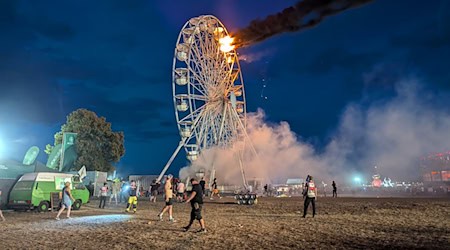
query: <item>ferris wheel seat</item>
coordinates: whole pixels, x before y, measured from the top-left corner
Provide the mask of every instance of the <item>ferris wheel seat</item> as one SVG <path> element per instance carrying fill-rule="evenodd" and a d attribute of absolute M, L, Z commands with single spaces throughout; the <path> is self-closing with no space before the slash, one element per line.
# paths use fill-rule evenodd
<path fill-rule="evenodd" d="M 187 159 L 191 161 L 194 161 L 198 159 L 199 152 L 196 150 L 190 150 L 192 151 L 187 151 Z"/>
<path fill-rule="evenodd" d="M 186 52 L 177 52 L 177 59 L 181 61 L 186 61 L 188 57 Z"/>
<path fill-rule="evenodd" d="M 237 89 L 234 93 L 236 97 L 238 97 L 242 96 L 242 91 L 240 88 L 238 91 Z"/>
<path fill-rule="evenodd" d="M 191 134 L 191 129 L 189 128 L 182 128 L 180 133 L 181 137 L 186 138 L 190 137 L 192 133 Z"/>
<path fill-rule="evenodd" d="M 189 106 L 186 100 L 181 100 L 181 102 L 177 104 L 177 110 L 183 112 L 187 111 L 189 107 Z"/>
<path fill-rule="evenodd" d="M 176 81 L 175 79 L 176 84 L 182 86 L 187 84 L 188 83 L 188 79 L 187 76 L 183 76 L 179 77 L 176 77 Z"/>
<path fill-rule="evenodd" d="M 199 23 L 202 17 L 201 16 L 199 17 L 195 17 L 190 19 L 189 22 L 190 24 L 195 26 L 196 25 Z"/>
<path fill-rule="evenodd" d="M 176 50 L 177 48 L 177 52 L 176 55 L 178 60 L 182 61 L 186 61 L 188 57 L 189 45 L 184 43 L 180 44 L 178 44 Z"/>
<path fill-rule="evenodd" d="M 183 34 L 190 36 L 194 34 L 197 34 L 198 32 L 198 30 L 194 27 L 189 27 L 191 28 L 186 28 L 182 30 Z"/>

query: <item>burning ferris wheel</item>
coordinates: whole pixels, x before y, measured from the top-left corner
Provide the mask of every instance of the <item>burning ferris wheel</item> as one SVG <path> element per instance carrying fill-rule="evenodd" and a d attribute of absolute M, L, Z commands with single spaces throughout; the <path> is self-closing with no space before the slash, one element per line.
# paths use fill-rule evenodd
<path fill-rule="evenodd" d="M 246 136 L 246 107 L 243 80 L 237 54 L 232 44 L 233 40 L 222 23 L 216 17 L 209 15 L 192 18 L 183 26 L 176 43 L 172 74 L 173 98 L 176 119 L 181 139 L 177 148 L 159 176 L 158 180 L 160 180 L 180 150 L 184 148 L 187 157 L 191 162 L 196 160 L 199 156 L 201 151 L 213 147 L 220 147 L 224 148 L 233 147 L 236 142 L 242 142 Z"/>

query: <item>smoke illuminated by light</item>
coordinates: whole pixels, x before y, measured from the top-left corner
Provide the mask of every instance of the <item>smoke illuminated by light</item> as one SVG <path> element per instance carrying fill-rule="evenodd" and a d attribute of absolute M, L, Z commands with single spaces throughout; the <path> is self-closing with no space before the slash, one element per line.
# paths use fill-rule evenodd
<path fill-rule="evenodd" d="M 223 52 L 228 52 L 234 49 L 236 47 L 233 45 L 232 44 L 234 40 L 235 39 L 229 36 L 225 36 L 225 37 L 219 39 L 220 49 Z"/>

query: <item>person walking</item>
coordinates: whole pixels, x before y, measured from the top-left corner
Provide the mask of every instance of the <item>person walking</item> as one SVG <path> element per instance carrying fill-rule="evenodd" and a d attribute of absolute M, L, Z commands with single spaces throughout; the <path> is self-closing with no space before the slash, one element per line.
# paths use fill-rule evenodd
<path fill-rule="evenodd" d="M 164 187 L 165 199 L 165 205 L 161 211 L 158 215 L 159 220 L 162 221 L 163 219 L 163 215 L 167 210 L 169 214 L 169 221 L 171 222 L 175 222 L 174 218 L 173 217 L 173 189 L 172 184 L 173 176 L 169 174 L 166 178 L 166 182 Z"/>
<path fill-rule="evenodd" d="M 67 209 L 67 217 L 68 219 L 72 218 L 70 216 L 72 205 L 75 200 L 72 195 L 70 186 L 70 182 L 66 182 L 65 185 L 65 187 L 63 188 L 61 197 L 62 199 L 61 207 L 55 219 L 58 220 L 60 220 L 60 216 L 66 207 Z"/>
<path fill-rule="evenodd" d="M 219 197 L 220 200 L 222 198 L 219 193 L 219 190 L 217 184 L 217 180 L 218 179 L 214 178 L 213 183 L 211 186 L 212 191 L 210 197 L 211 200 L 213 200 L 213 196 L 216 195 Z"/>
<path fill-rule="evenodd" d="M 2 202 L 1 204 L 2 198 L 2 192 L 0 189 L 0 217 L 2 221 L 5 221 L 5 219 L 2 212 L 1 208 Z"/>
<path fill-rule="evenodd" d="M 308 177 L 310 178 L 306 178 L 309 180 L 306 184 L 304 195 L 305 200 L 304 201 L 304 207 L 303 218 L 305 218 L 307 213 L 307 209 L 308 209 L 310 203 L 312 203 L 313 215 L 313 217 L 315 217 L 316 211 L 315 207 L 315 203 L 317 196 L 317 189 L 313 180 L 313 177 L 311 176 Z"/>
<path fill-rule="evenodd" d="M 103 184 L 105 185 L 100 188 L 100 199 L 99 208 L 100 208 L 104 209 L 108 194 L 108 189 L 109 191 L 108 184 L 106 182 Z"/>
<path fill-rule="evenodd" d="M 198 220 L 201 228 L 197 232 L 201 233 L 205 233 L 206 232 L 205 223 L 201 213 L 202 212 L 203 200 L 203 192 L 201 187 L 197 179 L 193 177 L 190 181 L 192 185 L 192 191 L 189 197 L 185 202 L 191 204 L 191 208 L 190 219 L 189 223 L 187 226 L 183 227 L 184 231 L 187 232 L 193 224 L 194 220 Z"/>
<path fill-rule="evenodd" d="M 127 212 L 129 212 L 132 207 L 135 214 L 137 210 L 137 202 L 138 204 L 137 195 L 138 190 L 136 184 L 136 183 L 133 179 L 130 184 L 128 195 L 129 193 L 129 196 L 126 211 Z"/>
<path fill-rule="evenodd" d="M 337 199 L 337 187 L 335 182 L 333 179 L 332 183 L 333 193 L 333 197 L 336 197 Z"/>

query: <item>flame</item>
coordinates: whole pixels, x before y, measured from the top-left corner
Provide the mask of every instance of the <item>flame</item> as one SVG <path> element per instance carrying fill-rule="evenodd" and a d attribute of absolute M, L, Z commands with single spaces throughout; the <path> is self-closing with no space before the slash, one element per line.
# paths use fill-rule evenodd
<path fill-rule="evenodd" d="M 232 43 L 234 40 L 235 39 L 229 36 L 225 36 L 225 37 L 219 39 L 220 49 L 223 52 L 228 52 L 234 49 L 235 47 L 235 45 L 232 45 Z"/>

